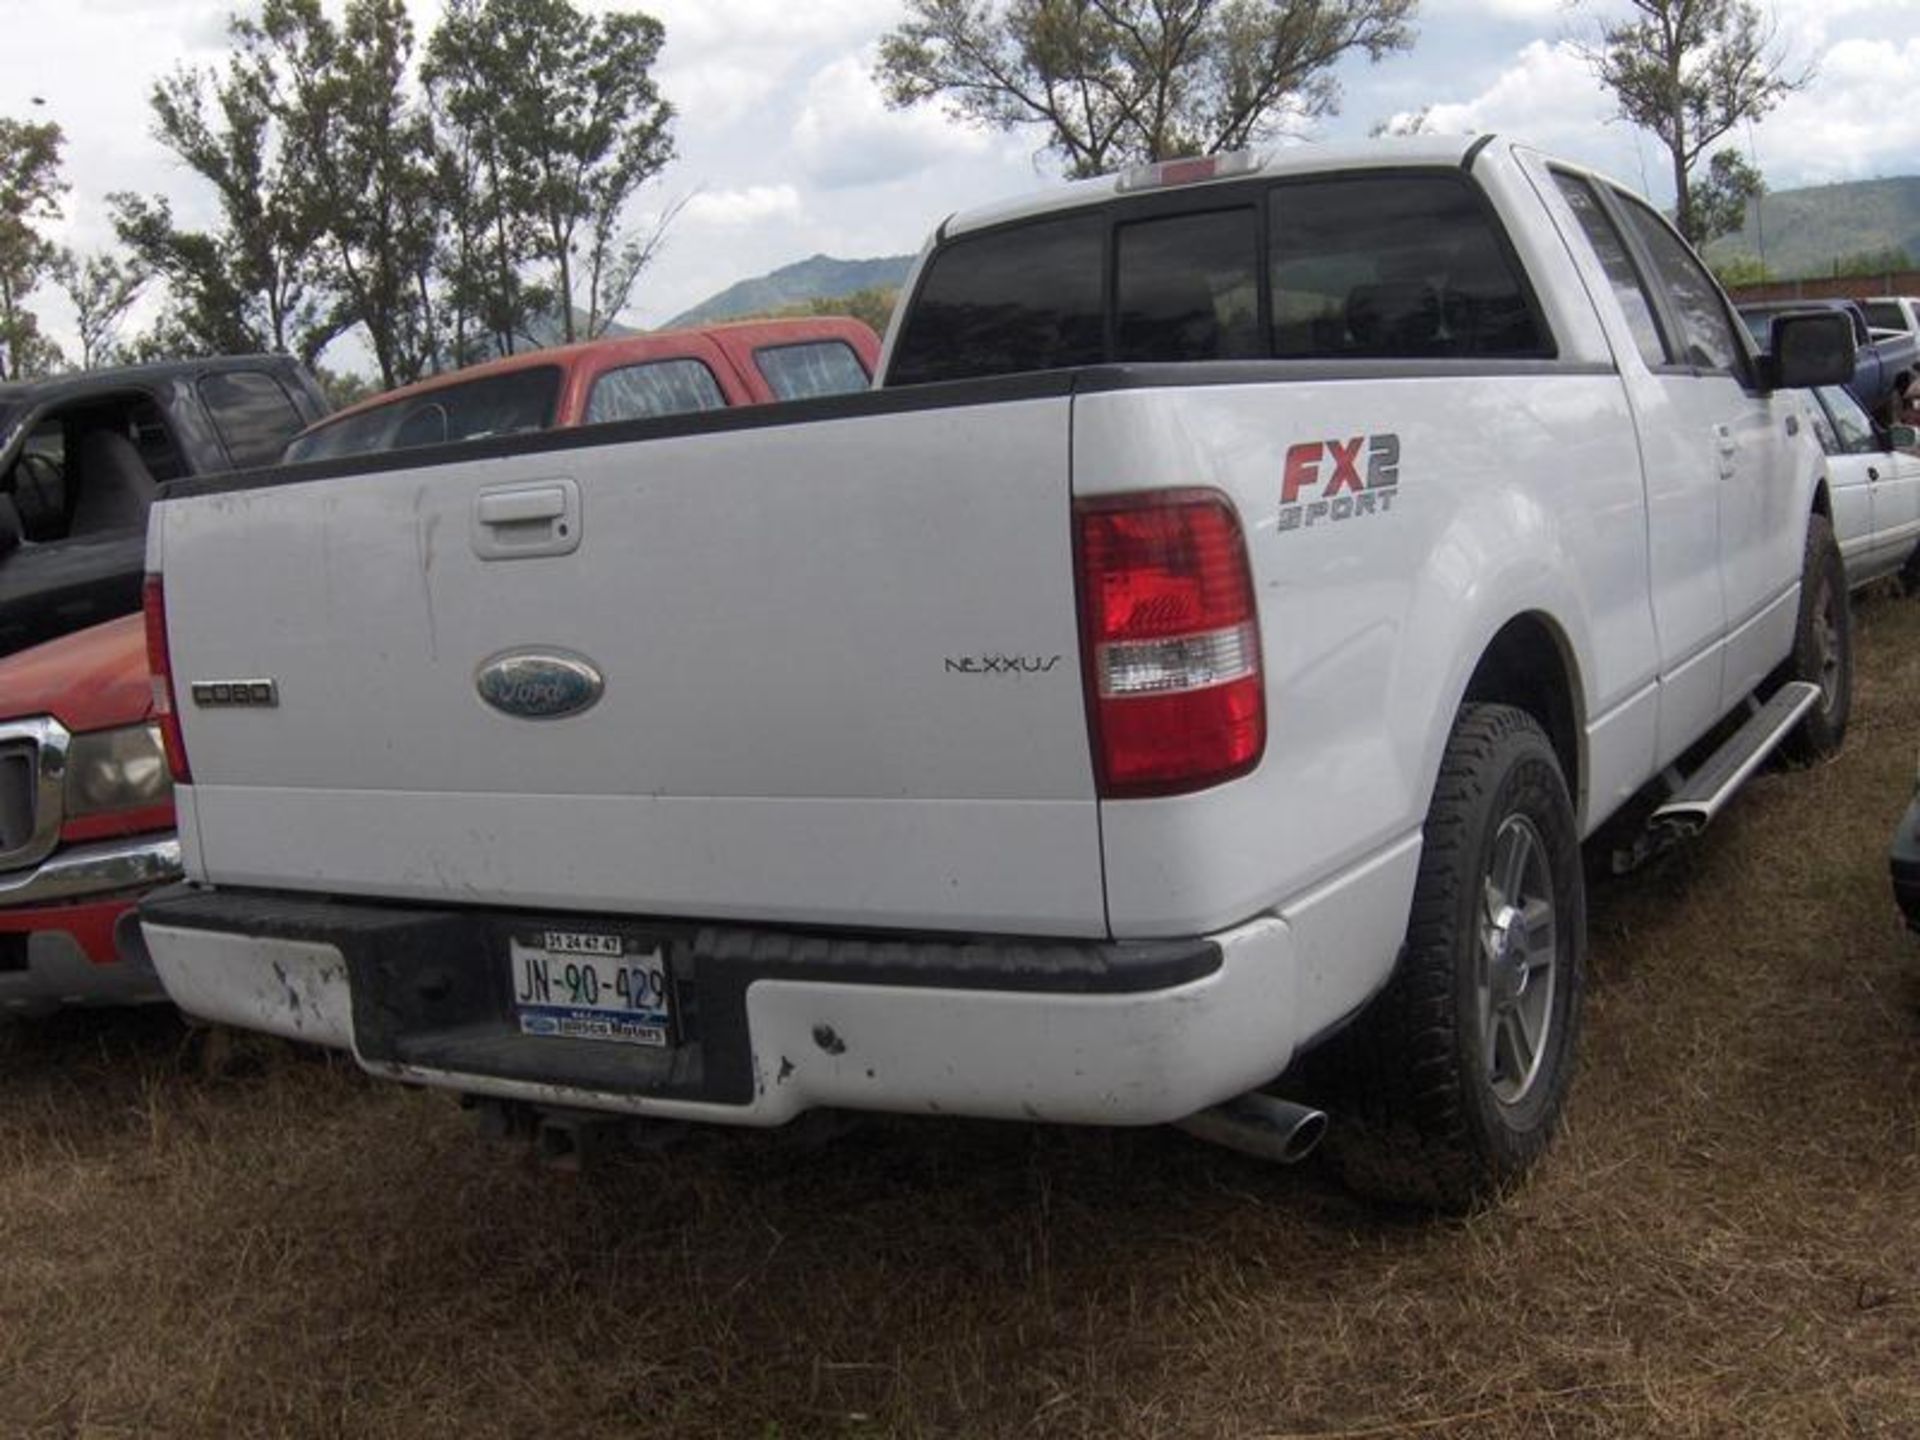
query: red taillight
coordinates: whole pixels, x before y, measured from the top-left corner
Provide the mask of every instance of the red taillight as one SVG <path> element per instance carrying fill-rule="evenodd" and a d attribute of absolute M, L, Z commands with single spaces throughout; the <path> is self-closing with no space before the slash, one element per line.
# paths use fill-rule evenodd
<path fill-rule="evenodd" d="M 1195 790 L 1244 774 L 1258 763 L 1265 744 L 1265 715 L 1254 597 L 1240 525 L 1227 499 L 1211 491 L 1167 491 L 1083 502 L 1076 507 L 1077 558 L 1088 687 L 1101 794 L 1109 797 L 1163 795 Z"/>
<path fill-rule="evenodd" d="M 155 719 L 159 725 L 167 762 L 175 784 L 192 783 L 176 709 L 166 625 L 163 577 L 150 573 L 144 579 L 142 595 L 146 645 Z"/>

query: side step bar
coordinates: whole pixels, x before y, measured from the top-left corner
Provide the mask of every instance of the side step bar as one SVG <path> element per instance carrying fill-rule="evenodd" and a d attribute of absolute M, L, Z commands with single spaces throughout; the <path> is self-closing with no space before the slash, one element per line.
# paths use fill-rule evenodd
<path fill-rule="evenodd" d="M 1675 827 L 1681 834 L 1694 834 L 1709 823 L 1743 782 L 1751 776 L 1820 698 L 1820 687 L 1810 682 L 1788 682 L 1738 729 L 1676 793 L 1653 813 L 1650 824 Z"/>
<path fill-rule="evenodd" d="M 1629 848 L 1616 851 L 1613 860 L 1614 873 L 1624 873 L 1678 841 L 1702 831 L 1820 699 L 1820 688 L 1811 682 L 1798 681 L 1786 683 L 1764 704 L 1757 706 L 1745 722 L 1649 817 L 1646 831 Z"/>

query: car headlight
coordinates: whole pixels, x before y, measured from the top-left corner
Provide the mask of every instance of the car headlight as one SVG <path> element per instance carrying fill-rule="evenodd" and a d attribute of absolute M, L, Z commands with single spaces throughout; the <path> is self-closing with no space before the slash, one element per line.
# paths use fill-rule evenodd
<path fill-rule="evenodd" d="M 74 736 L 69 750 L 65 788 L 66 809 L 69 816 L 140 808 L 169 802 L 173 787 L 157 725 L 140 725 Z"/>

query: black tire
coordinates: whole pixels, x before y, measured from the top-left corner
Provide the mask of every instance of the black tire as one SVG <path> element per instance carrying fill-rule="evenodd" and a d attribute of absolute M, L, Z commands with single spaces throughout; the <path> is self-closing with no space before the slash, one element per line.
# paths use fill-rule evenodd
<path fill-rule="evenodd" d="M 1920 594 L 1920 544 L 1916 544 L 1914 549 L 1907 558 L 1898 574 L 1898 580 L 1903 594 L 1910 597 Z"/>
<path fill-rule="evenodd" d="M 1843 744 L 1850 714 L 1852 682 L 1851 613 L 1843 561 L 1828 518 L 1815 513 L 1810 517 L 1805 544 L 1800 602 L 1793 649 L 1778 678 L 1809 681 L 1820 686 L 1823 695 L 1781 747 L 1788 759 L 1808 764 L 1837 754 Z"/>
<path fill-rule="evenodd" d="M 1333 1043 L 1338 1088 L 1327 1149 L 1348 1185 L 1365 1194 L 1434 1211 L 1461 1214 L 1508 1190 L 1525 1176 L 1552 1140 L 1573 1075 L 1585 956 L 1584 879 L 1575 818 L 1557 758 L 1539 724 L 1526 712 L 1504 705 L 1464 705 L 1450 735 L 1427 819 L 1407 938 L 1390 984 Z M 1539 954 L 1551 954 L 1546 995 L 1531 992 L 1545 1020 L 1535 1061 L 1516 1091 L 1510 1034 L 1500 1030 L 1498 998 L 1490 1011 L 1481 986 L 1514 973 L 1513 910 L 1492 905 L 1501 888 L 1492 867 L 1529 833 L 1540 857 L 1531 885 L 1513 884 L 1510 895 L 1531 910 L 1537 898 L 1549 902 L 1550 939 L 1541 935 Z M 1500 1075 L 1502 1048 L 1509 1062 Z"/>

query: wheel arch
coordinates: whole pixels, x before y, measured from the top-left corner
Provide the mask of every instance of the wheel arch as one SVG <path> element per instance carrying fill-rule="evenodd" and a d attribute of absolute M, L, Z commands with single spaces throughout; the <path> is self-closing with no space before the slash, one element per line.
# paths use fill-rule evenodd
<path fill-rule="evenodd" d="M 1831 523 L 1833 516 L 1827 476 L 1823 472 L 1815 479 L 1810 504 L 1810 514 L 1817 514 L 1825 518 Z"/>
<path fill-rule="evenodd" d="M 1471 703 L 1509 704 L 1531 715 L 1544 730 L 1560 764 L 1577 819 L 1585 817 L 1587 777 L 1586 735 L 1582 718 L 1586 712 L 1577 659 L 1567 635 L 1551 616 L 1535 609 L 1513 616 L 1495 632 L 1480 654 L 1456 706 Z"/>

